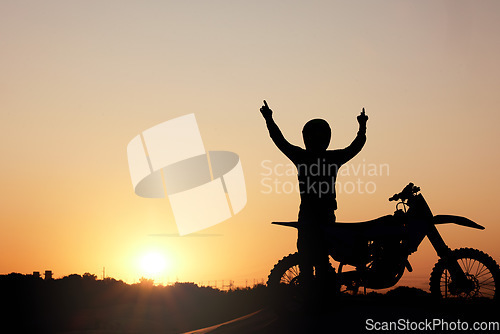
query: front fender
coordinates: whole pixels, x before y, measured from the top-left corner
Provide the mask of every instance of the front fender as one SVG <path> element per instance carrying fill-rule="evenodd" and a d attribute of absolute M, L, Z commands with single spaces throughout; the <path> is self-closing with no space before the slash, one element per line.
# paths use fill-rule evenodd
<path fill-rule="evenodd" d="M 437 225 L 438 224 L 444 224 L 453 223 L 459 225 L 478 229 L 483 230 L 486 228 L 482 226 L 465 217 L 450 215 L 435 215 L 437 216 L 433 216 L 433 221 L 432 219 L 433 224 Z"/>

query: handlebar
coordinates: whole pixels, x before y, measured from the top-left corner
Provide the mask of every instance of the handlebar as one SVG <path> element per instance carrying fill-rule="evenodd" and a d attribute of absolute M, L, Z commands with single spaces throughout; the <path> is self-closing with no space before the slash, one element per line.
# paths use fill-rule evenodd
<path fill-rule="evenodd" d="M 395 201 L 399 200 L 399 194 L 395 194 L 387 200 L 391 201 Z"/>
<path fill-rule="evenodd" d="M 420 187 L 415 186 L 413 183 L 409 183 L 400 193 L 394 194 L 391 198 L 390 196 L 389 201 L 407 200 L 405 199 L 407 199 L 414 194 L 420 191 Z"/>

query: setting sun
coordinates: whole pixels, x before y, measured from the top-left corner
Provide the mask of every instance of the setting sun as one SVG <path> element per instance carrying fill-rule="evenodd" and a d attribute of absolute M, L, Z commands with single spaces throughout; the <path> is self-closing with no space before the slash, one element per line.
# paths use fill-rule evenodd
<path fill-rule="evenodd" d="M 155 275 L 163 273 L 167 267 L 167 261 L 164 255 L 158 252 L 149 252 L 143 256 L 140 260 L 140 266 L 142 270 L 145 275 Z"/>

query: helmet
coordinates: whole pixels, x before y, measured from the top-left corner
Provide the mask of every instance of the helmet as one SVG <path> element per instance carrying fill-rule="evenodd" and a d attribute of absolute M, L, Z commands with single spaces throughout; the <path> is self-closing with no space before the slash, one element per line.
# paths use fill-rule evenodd
<path fill-rule="evenodd" d="M 305 124 L 302 131 L 304 143 L 306 147 L 306 150 L 317 151 L 325 151 L 328 147 L 330 142 L 331 136 L 331 129 L 327 121 L 323 119 L 312 119 Z"/>

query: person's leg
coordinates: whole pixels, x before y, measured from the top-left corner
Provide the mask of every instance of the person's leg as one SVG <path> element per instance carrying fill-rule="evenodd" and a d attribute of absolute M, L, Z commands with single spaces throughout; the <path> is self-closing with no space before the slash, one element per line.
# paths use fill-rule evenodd
<path fill-rule="evenodd" d="M 303 288 L 304 293 L 308 296 L 311 296 L 311 294 L 313 283 L 313 253 L 314 241 L 311 237 L 311 230 L 304 228 L 300 228 L 298 234 L 297 246 L 299 257 L 300 283 Z"/>
<path fill-rule="evenodd" d="M 329 261 L 329 254 L 327 245 L 324 239 L 324 236 L 321 230 L 318 230 L 316 234 L 314 250 L 314 264 L 316 276 L 316 283 L 320 294 L 325 294 L 329 290 L 331 282 L 330 281 L 332 268 Z"/>
<path fill-rule="evenodd" d="M 336 218 L 334 213 L 330 211 L 330 216 L 325 219 L 326 223 L 325 225 L 316 229 L 315 234 L 315 245 L 314 264 L 316 271 L 317 286 L 320 292 L 320 297 L 329 297 L 330 292 L 334 291 L 335 286 L 334 277 L 334 270 L 330 263 L 328 245 L 327 235 L 325 232 L 326 225 L 335 223 Z"/>

